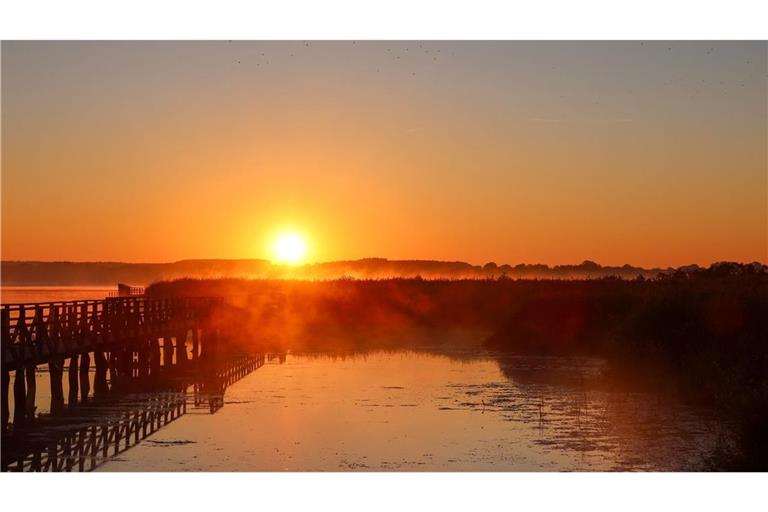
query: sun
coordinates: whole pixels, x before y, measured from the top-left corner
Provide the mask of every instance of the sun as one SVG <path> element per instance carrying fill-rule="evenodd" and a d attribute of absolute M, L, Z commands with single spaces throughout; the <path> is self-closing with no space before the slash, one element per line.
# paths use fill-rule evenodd
<path fill-rule="evenodd" d="M 306 256 L 307 246 L 305 239 L 299 234 L 295 232 L 285 232 L 278 235 L 275 240 L 273 246 L 273 251 L 274 257 L 276 262 L 292 265 L 296 265 L 302 262 Z"/>

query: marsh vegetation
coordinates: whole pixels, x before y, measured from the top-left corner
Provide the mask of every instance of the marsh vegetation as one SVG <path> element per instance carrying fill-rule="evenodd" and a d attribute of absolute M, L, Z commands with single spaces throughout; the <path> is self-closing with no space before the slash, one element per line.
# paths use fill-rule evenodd
<path fill-rule="evenodd" d="M 295 280 L 181 280 L 151 284 L 146 293 L 155 296 L 220 295 L 228 299 L 217 318 L 221 329 L 236 329 L 247 343 L 260 343 L 269 349 L 357 351 L 388 348 L 416 349 L 445 343 L 474 345 L 502 354 L 597 356 L 608 362 L 601 378 L 610 385 L 651 390 L 711 409 L 733 433 L 730 443 L 711 460 L 711 469 L 760 470 L 768 463 L 768 363 L 768 275 L 764 266 L 721 263 L 707 269 L 691 268 L 659 275 L 656 279 L 536 280 L 487 279 L 443 280 L 410 279 L 305 281 Z M 473 333 L 469 336 L 445 336 L 445 331 Z M 403 332 L 419 332 L 410 337 Z"/>

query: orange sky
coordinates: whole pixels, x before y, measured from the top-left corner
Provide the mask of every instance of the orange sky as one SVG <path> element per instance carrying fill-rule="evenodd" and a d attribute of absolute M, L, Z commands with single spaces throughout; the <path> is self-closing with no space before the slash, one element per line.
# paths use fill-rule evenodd
<path fill-rule="evenodd" d="M 766 50 L 766 42 L 526 43 L 372 42 L 46 43 L 15 42 L 2 44 L 2 259 L 168 261 L 191 258 L 271 258 L 267 242 L 281 227 L 294 227 L 308 236 L 311 261 L 321 261 L 375 256 L 508 263 L 568 263 L 591 259 L 601 263 L 664 266 L 727 260 L 766 262 L 768 188 L 766 184 Z"/>

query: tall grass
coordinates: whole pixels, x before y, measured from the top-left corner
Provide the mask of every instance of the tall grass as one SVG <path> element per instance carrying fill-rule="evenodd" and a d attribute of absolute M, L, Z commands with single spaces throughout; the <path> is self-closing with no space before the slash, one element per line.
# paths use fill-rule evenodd
<path fill-rule="evenodd" d="M 450 329 L 467 329 L 484 334 L 486 347 L 499 351 L 538 354 L 587 354 L 605 357 L 614 376 L 713 407 L 736 432 L 737 449 L 721 454 L 712 462 L 715 469 L 768 470 L 768 275 L 764 266 L 721 263 L 706 269 L 693 268 L 663 275 L 656 279 L 542 280 L 434 280 L 412 279 L 308 281 L 270 280 L 181 280 L 151 284 L 148 295 L 219 295 L 227 298 L 227 305 L 218 316 L 219 327 L 247 334 L 246 339 L 297 350 L 386 348 L 417 343 L 415 336 L 407 342 L 391 334 L 414 328 L 426 333 Z M 445 338 L 436 334 L 429 342 L 437 343 Z"/>

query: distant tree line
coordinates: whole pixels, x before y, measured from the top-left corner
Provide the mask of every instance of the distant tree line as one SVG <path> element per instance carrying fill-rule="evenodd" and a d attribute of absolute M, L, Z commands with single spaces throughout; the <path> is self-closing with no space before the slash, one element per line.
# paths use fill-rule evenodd
<path fill-rule="evenodd" d="M 677 268 L 642 268 L 629 265 L 615 266 L 604 266 L 589 260 L 573 265 L 520 264 L 516 265 L 489 263 L 482 265 L 473 265 L 468 263 L 424 260 L 390 260 L 382 258 L 369 258 L 357 260 L 317 263 L 295 267 L 273 264 L 269 261 L 254 259 L 232 260 L 186 260 L 170 263 L 70 262 L 6 261 L 0 263 L 3 285 L 35 285 L 58 286 L 94 285 L 107 286 L 121 282 L 137 286 L 157 281 L 184 278 L 198 278 L 317 279 L 322 280 L 346 278 L 353 279 L 419 278 L 428 279 L 593 279 L 606 277 L 654 279 L 658 276 L 693 272 L 701 269 L 695 265 Z M 765 270 L 765 265 L 753 263 L 746 266 Z"/>

